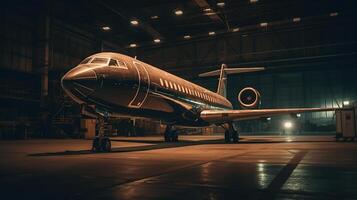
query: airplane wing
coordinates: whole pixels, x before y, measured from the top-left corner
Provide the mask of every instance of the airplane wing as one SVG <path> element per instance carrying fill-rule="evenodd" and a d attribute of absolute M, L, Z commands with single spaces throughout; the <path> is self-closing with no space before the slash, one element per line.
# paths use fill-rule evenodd
<path fill-rule="evenodd" d="M 295 114 L 305 112 L 314 112 L 329 111 L 333 111 L 337 109 L 335 108 L 289 108 L 285 109 L 263 109 L 241 110 L 205 110 L 200 113 L 200 117 L 204 120 L 211 123 L 223 123 L 233 121 L 238 121 L 251 119 L 255 119 L 264 117 L 268 117 L 277 115 L 290 114 Z"/>

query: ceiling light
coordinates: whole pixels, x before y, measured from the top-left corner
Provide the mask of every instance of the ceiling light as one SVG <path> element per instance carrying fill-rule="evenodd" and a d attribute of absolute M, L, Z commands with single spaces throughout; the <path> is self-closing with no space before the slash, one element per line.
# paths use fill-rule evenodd
<path fill-rule="evenodd" d="M 237 28 L 234 28 L 233 27 L 232 32 L 237 32 L 241 29 Z"/>
<path fill-rule="evenodd" d="M 103 25 L 102 30 L 107 31 L 111 30 L 112 29 L 108 26 L 104 26 Z"/>
<path fill-rule="evenodd" d="M 202 10 L 206 12 L 211 12 L 213 10 L 210 8 L 206 8 Z"/>
<path fill-rule="evenodd" d="M 338 16 L 338 13 L 336 12 L 334 12 L 329 14 L 331 15 L 329 16 L 333 17 Z"/>
<path fill-rule="evenodd" d="M 178 16 L 183 14 L 183 11 L 181 10 L 175 10 L 174 14 L 175 12 L 175 16 L 176 14 Z"/>
<path fill-rule="evenodd" d="M 160 17 L 156 15 L 149 17 L 152 19 L 158 19 Z"/>
<path fill-rule="evenodd" d="M 268 23 L 266 22 L 260 23 L 260 26 L 263 27 L 267 27 L 268 25 Z"/>
<path fill-rule="evenodd" d="M 156 43 L 160 43 L 162 41 L 159 39 L 154 39 L 155 44 Z"/>
<path fill-rule="evenodd" d="M 184 39 L 190 39 L 192 37 L 190 35 L 186 35 L 185 34 Z"/>
<path fill-rule="evenodd" d="M 299 17 L 295 17 L 294 19 L 293 17 L 293 22 L 300 22 L 301 20 L 301 18 Z"/>
<path fill-rule="evenodd" d="M 213 31 L 212 31 L 208 33 L 210 35 L 212 35 L 210 36 L 217 34 Z"/>
<path fill-rule="evenodd" d="M 139 21 L 137 20 L 132 20 L 129 22 L 133 25 L 138 25 L 139 23 Z"/>
<path fill-rule="evenodd" d="M 254 3 L 258 2 L 258 0 L 250 0 L 250 3 Z"/>
<path fill-rule="evenodd" d="M 225 5 L 225 3 L 223 2 L 219 2 L 218 1 L 217 6 L 222 7 L 226 6 Z"/>
<path fill-rule="evenodd" d="M 133 43 L 129 45 L 131 46 L 129 47 L 134 48 L 138 46 L 134 43 Z"/>

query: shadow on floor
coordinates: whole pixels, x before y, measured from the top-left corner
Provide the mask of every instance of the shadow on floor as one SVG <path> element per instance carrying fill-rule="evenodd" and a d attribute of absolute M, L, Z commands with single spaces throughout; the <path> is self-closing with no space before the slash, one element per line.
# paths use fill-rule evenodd
<path fill-rule="evenodd" d="M 123 142 L 144 143 L 148 143 L 153 145 L 140 146 L 128 147 L 122 147 L 112 148 L 111 152 L 94 152 L 90 150 L 67 151 L 59 152 L 50 152 L 30 154 L 27 156 L 52 156 L 75 155 L 97 154 L 112 153 L 120 153 L 129 152 L 144 151 L 161 149 L 172 148 L 197 145 L 214 144 L 220 144 L 233 145 L 237 143 L 230 143 L 226 144 L 223 139 L 209 140 L 192 141 L 184 140 L 178 141 L 180 142 L 168 143 L 163 141 L 147 140 L 142 140 L 120 139 L 111 139 L 112 142 Z M 265 138 L 259 139 L 250 139 L 246 141 L 241 137 L 239 144 L 258 144 L 281 143 L 289 143 L 312 142 L 332 142 L 330 141 L 292 141 L 288 142 L 284 140 L 274 140 Z"/>

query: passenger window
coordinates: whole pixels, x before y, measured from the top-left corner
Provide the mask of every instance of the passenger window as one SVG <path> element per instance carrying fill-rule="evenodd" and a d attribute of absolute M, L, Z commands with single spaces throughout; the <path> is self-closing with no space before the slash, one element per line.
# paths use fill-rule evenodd
<path fill-rule="evenodd" d="M 173 89 L 173 86 L 171 82 L 169 81 L 170 88 Z"/>
<path fill-rule="evenodd" d="M 177 85 L 174 83 L 173 83 L 175 91 L 176 89 L 177 91 Z"/>
<path fill-rule="evenodd" d="M 167 80 L 163 80 L 165 81 L 165 86 L 168 88 L 169 87 L 168 82 Z"/>
<path fill-rule="evenodd" d="M 160 78 L 160 82 L 161 86 L 164 86 L 163 80 Z"/>

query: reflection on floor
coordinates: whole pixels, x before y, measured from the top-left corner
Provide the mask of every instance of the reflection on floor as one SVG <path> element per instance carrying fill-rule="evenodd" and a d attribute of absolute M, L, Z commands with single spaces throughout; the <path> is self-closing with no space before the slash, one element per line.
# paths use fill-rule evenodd
<path fill-rule="evenodd" d="M 93 153 L 89 151 L 92 142 L 88 140 L 38 140 L 16 141 L 0 141 L 0 191 L 4 199 L 184 199 L 231 199 L 235 198 L 254 199 L 357 199 L 357 143 L 351 142 L 335 142 L 331 136 L 274 137 L 264 136 L 244 136 L 240 144 L 224 144 L 222 136 L 182 136 L 179 143 L 163 143 L 161 137 L 114 137 L 112 143 L 114 151 L 110 153 Z"/>

